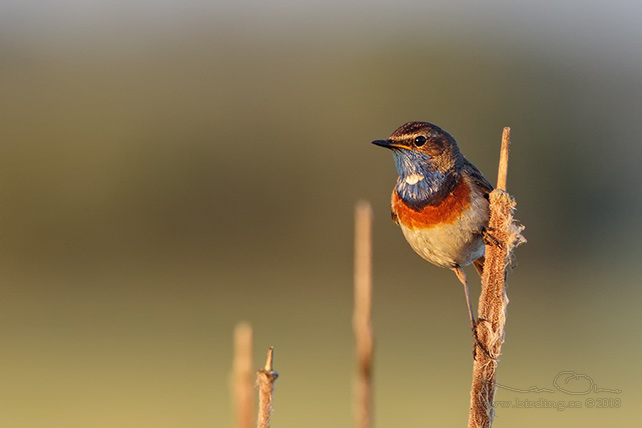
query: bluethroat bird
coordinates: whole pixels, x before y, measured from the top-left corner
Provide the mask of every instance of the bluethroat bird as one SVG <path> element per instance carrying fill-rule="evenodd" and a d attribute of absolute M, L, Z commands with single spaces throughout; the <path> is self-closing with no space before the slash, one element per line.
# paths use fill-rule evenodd
<path fill-rule="evenodd" d="M 428 261 L 438 266 L 452 269 L 464 287 L 472 329 L 476 339 L 476 323 L 470 299 L 466 276 L 461 267 L 473 264 L 481 276 L 483 270 L 486 234 L 489 217 L 489 193 L 494 189 L 477 168 L 462 155 L 454 138 L 435 125 L 425 122 L 409 122 L 400 127 L 387 140 L 376 140 L 371 143 L 392 150 L 395 164 L 399 175 L 391 197 L 392 218 L 400 227 L 406 239 L 415 252 Z"/>

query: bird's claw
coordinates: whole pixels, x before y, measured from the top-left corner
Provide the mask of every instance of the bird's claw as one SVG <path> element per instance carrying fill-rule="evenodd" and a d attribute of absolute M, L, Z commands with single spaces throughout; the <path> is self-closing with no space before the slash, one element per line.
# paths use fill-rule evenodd
<path fill-rule="evenodd" d="M 473 352 L 473 358 L 475 361 L 478 347 L 484 355 L 490 359 L 497 361 L 497 358 L 490 355 L 489 351 L 485 347 L 480 341 L 477 334 L 477 327 L 480 322 L 489 322 L 487 319 L 479 318 L 474 324 L 472 329 L 472 333 L 474 342 Z"/>
<path fill-rule="evenodd" d="M 487 226 L 482 232 L 482 238 L 485 244 L 500 248 L 503 248 L 504 245 L 500 239 L 495 236 L 495 229 L 491 227 Z"/>

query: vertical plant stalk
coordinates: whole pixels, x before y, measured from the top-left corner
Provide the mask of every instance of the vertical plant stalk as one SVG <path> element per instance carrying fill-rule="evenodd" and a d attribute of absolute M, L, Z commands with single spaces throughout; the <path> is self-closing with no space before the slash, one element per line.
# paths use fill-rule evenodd
<path fill-rule="evenodd" d="M 515 200 L 506 192 L 508 160 L 510 137 L 510 128 L 504 128 L 500 158 L 497 188 L 490 193 L 490 219 L 488 228 L 491 238 L 486 246 L 485 260 L 482 278 L 482 290 L 479 303 L 477 331 L 477 339 L 486 352 L 477 351 L 473 367 L 470 410 L 468 428 L 491 428 L 494 416 L 494 399 L 496 383 L 496 370 L 505 334 L 506 311 L 508 300 L 505 290 L 506 271 L 511 251 L 525 240 L 521 234 L 523 227 L 513 224 L 513 214 L 516 204 Z"/>
<path fill-rule="evenodd" d="M 268 351 L 266 364 L 264 369 L 259 370 L 257 373 L 257 382 L 259 389 L 259 406 L 257 428 L 270 428 L 270 420 L 273 409 L 274 385 L 279 375 L 276 371 L 273 370 L 273 347 L 270 347 Z"/>
<path fill-rule="evenodd" d="M 253 349 L 253 338 L 252 327 L 246 323 L 241 323 L 236 326 L 234 333 L 234 350 L 233 373 L 233 397 L 235 412 L 236 428 L 251 428 L 253 424 L 254 398 L 253 386 L 254 382 L 254 374 L 252 357 Z"/>
<path fill-rule="evenodd" d="M 372 210 L 369 203 L 362 201 L 355 206 L 355 243 L 354 266 L 354 295 L 353 328 L 355 336 L 356 348 L 357 376 L 355 382 L 355 415 L 357 428 L 370 428 L 372 424 L 372 373 L 373 351 L 373 335 L 371 322 L 372 290 Z"/>

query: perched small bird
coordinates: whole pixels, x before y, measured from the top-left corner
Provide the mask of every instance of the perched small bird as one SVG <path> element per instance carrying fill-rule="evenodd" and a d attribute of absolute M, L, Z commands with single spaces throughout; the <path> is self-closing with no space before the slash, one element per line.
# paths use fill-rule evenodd
<path fill-rule="evenodd" d="M 387 140 L 377 140 L 372 143 L 392 150 L 399 177 L 392 193 L 391 207 L 393 220 L 399 225 L 406 239 L 415 252 L 433 264 L 453 270 L 464 287 L 472 329 L 475 333 L 476 327 L 465 274 L 461 267 L 473 264 L 482 275 L 485 249 L 484 238 L 489 219 L 489 193 L 494 189 L 477 168 L 462 155 L 454 138 L 435 125 L 425 122 L 409 122 L 400 127 Z"/>

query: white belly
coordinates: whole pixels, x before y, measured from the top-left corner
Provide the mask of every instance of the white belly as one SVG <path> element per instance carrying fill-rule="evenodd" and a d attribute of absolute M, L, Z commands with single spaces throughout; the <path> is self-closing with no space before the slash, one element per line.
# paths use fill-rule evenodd
<path fill-rule="evenodd" d="M 436 227 L 412 230 L 400 224 L 404 236 L 414 250 L 423 258 L 436 265 L 449 268 L 456 266 L 466 266 L 484 255 L 485 247 L 481 234 L 482 230 L 486 226 L 488 217 L 488 209 L 480 199 L 472 198 L 482 205 L 466 210 L 458 220 L 451 224 L 442 224 Z"/>

